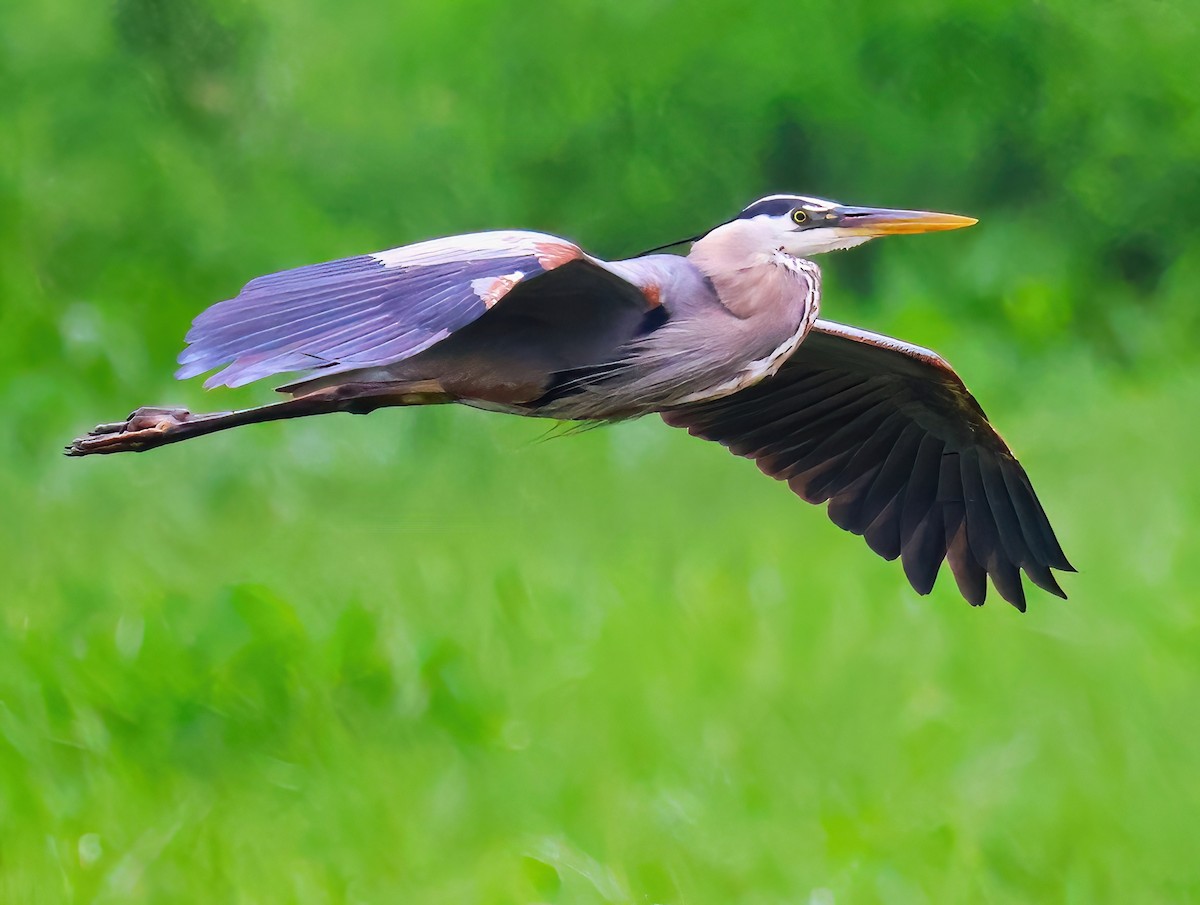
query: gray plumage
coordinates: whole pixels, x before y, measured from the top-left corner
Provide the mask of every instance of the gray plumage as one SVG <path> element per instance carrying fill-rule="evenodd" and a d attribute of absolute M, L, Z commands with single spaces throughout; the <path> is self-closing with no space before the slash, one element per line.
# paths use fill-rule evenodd
<path fill-rule="evenodd" d="M 363 413 L 387 406 L 454 402 L 517 414 L 570 420 L 617 421 L 657 412 L 669 424 L 723 444 L 813 503 L 829 502 L 829 517 L 887 559 L 899 558 L 915 590 L 928 594 L 944 560 L 969 603 L 983 604 L 989 575 L 1002 597 L 1024 610 L 1021 570 L 1038 586 L 1064 597 L 1051 570 L 1071 570 L 1023 469 L 950 367 L 931 351 L 820 319 L 821 273 L 809 255 L 859 244 L 880 235 L 960 228 L 975 221 L 953 215 L 852 207 L 806 196 L 776 195 L 758 201 L 695 241 L 688 256 L 653 254 L 619 262 L 601 262 L 567 240 L 534 232 L 503 231 L 445 238 L 260 277 L 196 318 L 180 360 L 180 379 L 219 369 L 204 384 L 235 386 L 282 373 L 308 372 L 282 388 L 290 400 L 239 412 L 194 415 L 179 409 L 141 408 L 123 422 L 102 425 L 67 448 L 71 455 L 143 450 L 243 424 L 338 411 Z"/>

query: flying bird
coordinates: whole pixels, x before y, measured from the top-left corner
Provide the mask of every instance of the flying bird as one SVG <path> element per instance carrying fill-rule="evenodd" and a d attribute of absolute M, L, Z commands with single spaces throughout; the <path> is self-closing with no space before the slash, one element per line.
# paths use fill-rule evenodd
<path fill-rule="evenodd" d="M 733 218 L 692 239 L 688 255 L 652 253 L 608 263 L 567 240 L 538 232 L 505 230 L 454 236 L 279 272 L 251 280 L 235 298 L 213 304 L 193 321 L 176 376 L 182 380 L 216 370 L 203 385 L 234 387 L 286 372 L 307 372 L 281 388 L 285 401 L 239 411 L 197 414 L 178 408 L 142 407 L 120 422 L 101 425 L 66 448 L 69 456 L 141 451 L 246 424 L 335 412 L 368 413 L 382 407 L 455 403 L 512 414 L 594 422 L 617 422 L 657 412 L 668 423 L 748 458 L 810 503 L 828 503 L 828 516 L 887 560 L 899 559 L 915 591 L 928 595 L 944 560 L 969 604 L 984 604 L 989 578 L 1001 596 L 1021 611 L 1026 604 L 1021 572 L 1037 586 L 1065 598 L 1052 570 L 1073 571 L 1024 470 L 952 368 L 934 351 L 820 318 L 821 272 L 812 255 L 861 245 L 874 237 L 958 229 L 977 220 L 952 214 L 851 206 L 803 195 L 779 194 L 758 199 Z"/>

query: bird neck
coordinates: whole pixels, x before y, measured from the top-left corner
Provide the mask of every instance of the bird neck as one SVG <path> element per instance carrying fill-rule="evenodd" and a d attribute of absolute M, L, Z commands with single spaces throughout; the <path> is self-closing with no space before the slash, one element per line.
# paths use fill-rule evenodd
<path fill-rule="evenodd" d="M 716 228 L 694 243 L 687 259 L 712 282 L 723 305 L 739 317 L 745 318 L 764 311 L 793 314 L 797 320 L 803 318 L 819 303 L 820 269 L 814 262 L 789 255 L 780 248 L 773 230 L 752 220 L 736 220 Z"/>

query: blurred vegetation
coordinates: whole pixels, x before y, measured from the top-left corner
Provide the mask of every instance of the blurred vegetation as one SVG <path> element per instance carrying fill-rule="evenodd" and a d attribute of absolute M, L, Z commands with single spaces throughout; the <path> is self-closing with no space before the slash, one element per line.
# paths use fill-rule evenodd
<path fill-rule="evenodd" d="M 1199 809 L 1200 475 L 1194 465 L 1200 334 L 1200 98 L 1195 0 L 792 2 L 369 3 L 362 0 L 42 0 L 0 5 L 0 362 L 0 573 L 6 577 L 0 661 L 0 900 L 16 902 L 1065 902 L 1200 901 L 1192 830 Z M 716 222 L 760 194 L 783 189 L 860 203 L 963 211 L 982 218 L 969 233 L 882 242 L 828 261 L 827 315 L 939 348 L 958 366 L 1025 461 L 1077 566 L 1069 603 L 1035 597 L 1029 615 L 963 606 L 946 578 L 928 601 L 915 597 L 901 574 L 742 462 L 648 421 L 541 444 L 545 426 L 464 411 L 417 411 L 257 428 L 144 456 L 68 463 L 56 449 L 79 430 L 148 402 L 221 408 L 270 396 L 261 386 L 212 396 L 169 379 L 189 318 L 259 273 L 473 229 L 518 226 L 565 234 L 605 257 L 626 255 Z"/>

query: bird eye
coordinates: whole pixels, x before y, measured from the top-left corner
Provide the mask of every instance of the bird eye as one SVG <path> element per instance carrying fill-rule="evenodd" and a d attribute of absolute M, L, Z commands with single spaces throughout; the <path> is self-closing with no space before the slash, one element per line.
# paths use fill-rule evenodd
<path fill-rule="evenodd" d="M 795 209 L 791 215 L 791 219 L 797 224 L 804 224 L 808 219 L 808 213 L 802 209 Z"/>

